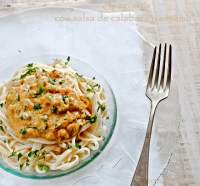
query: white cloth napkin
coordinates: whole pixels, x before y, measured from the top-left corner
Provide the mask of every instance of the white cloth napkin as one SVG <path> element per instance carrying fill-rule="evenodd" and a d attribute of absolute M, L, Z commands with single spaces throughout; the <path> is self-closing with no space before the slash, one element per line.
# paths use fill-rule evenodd
<path fill-rule="evenodd" d="M 59 54 L 70 55 L 88 63 L 107 79 L 114 91 L 117 100 L 118 112 L 118 116 L 117 125 L 110 143 L 102 153 L 96 160 L 80 170 L 70 175 L 59 178 L 48 180 L 34 180 L 22 178 L 12 175 L 0 169 L 0 185 L 5 186 L 14 186 L 18 185 L 23 186 L 91 186 L 95 185 L 100 186 L 128 186 L 130 182 L 139 157 L 143 142 L 148 119 L 149 102 L 145 96 L 145 73 L 144 48 L 150 47 L 140 36 L 137 31 L 136 26 L 133 22 L 122 22 L 109 19 L 106 21 L 97 20 L 102 14 L 89 11 L 85 11 L 78 9 L 67 9 L 49 8 L 47 9 L 41 9 L 14 15 L 0 19 L 0 25 L 1 31 L 0 38 L 0 42 L 3 46 L 0 51 L 0 76 L 1 82 L 11 76 L 21 64 L 16 64 L 14 56 L 36 56 L 46 54 Z M 68 16 L 93 16 L 96 21 L 67 21 Z M 159 159 L 155 148 L 151 148 L 151 152 L 156 159 L 155 166 L 159 167 Z M 152 176 L 154 178 L 158 177 L 160 169 L 158 168 Z M 115 16 L 121 14 L 104 14 L 104 16 Z M 65 18 L 59 18 L 60 16 Z"/>

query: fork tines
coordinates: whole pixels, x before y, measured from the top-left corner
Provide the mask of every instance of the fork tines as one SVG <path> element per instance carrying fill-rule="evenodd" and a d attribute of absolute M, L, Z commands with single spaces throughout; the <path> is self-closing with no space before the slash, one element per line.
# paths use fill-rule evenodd
<path fill-rule="evenodd" d="M 149 75 L 147 88 L 160 90 L 161 88 L 163 89 L 170 88 L 171 76 L 171 71 L 172 47 L 170 43 L 169 48 L 165 42 L 164 49 L 163 47 L 164 52 L 162 56 L 161 54 L 162 52 L 162 47 L 160 43 L 158 51 L 157 53 L 157 47 L 154 48 L 153 59 L 152 57 L 152 62 Z"/>

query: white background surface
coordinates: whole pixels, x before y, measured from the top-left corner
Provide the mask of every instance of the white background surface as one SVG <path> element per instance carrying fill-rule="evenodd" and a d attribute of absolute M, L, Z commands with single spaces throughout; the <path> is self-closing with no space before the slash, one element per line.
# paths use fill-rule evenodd
<path fill-rule="evenodd" d="M 83 10 L 63 9 L 43 9 L 3 18 L 0 21 L 1 34 L 0 37 L 0 42 L 3 46 L 0 51 L 0 78 L 3 80 L 11 76 L 21 64 L 15 64 L 15 59 L 12 57 L 17 55 L 34 56 L 48 54 L 61 54 L 73 56 L 82 60 L 88 63 L 107 79 L 113 89 L 117 99 L 118 111 L 118 117 L 117 126 L 112 139 L 108 146 L 96 160 L 77 172 L 67 176 L 50 180 L 33 180 L 16 177 L 0 169 L 0 185 L 5 186 L 37 186 L 41 185 L 46 186 L 55 186 L 53 185 L 66 186 L 70 185 L 79 186 L 88 186 L 92 185 L 103 186 L 111 185 L 116 186 L 128 186 L 137 162 L 143 142 L 146 127 L 148 119 L 149 102 L 145 96 L 145 73 L 143 52 L 144 42 L 138 35 L 136 31 L 136 27 L 133 23 L 113 22 L 77 22 L 55 21 L 55 16 L 82 15 Z M 158 177 L 163 165 L 159 165 L 159 158 L 157 155 L 157 149 L 153 146 L 151 150 L 154 164 L 155 170 L 150 167 L 151 175 L 152 179 Z M 84 12 L 88 15 L 100 16 L 98 13 L 90 12 Z M 4 57 L 7 59 L 5 62 Z"/>

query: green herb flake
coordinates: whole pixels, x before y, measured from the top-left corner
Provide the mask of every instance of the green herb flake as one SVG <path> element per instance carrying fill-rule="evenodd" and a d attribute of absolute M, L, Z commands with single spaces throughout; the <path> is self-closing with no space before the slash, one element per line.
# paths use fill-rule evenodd
<path fill-rule="evenodd" d="M 71 149 L 72 147 L 73 146 L 68 146 L 67 149 Z"/>
<path fill-rule="evenodd" d="M 38 164 L 38 169 L 43 172 L 45 173 L 49 171 L 49 166 L 42 164 Z"/>
<path fill-rule="evenodd" d="M 76 72 L 77 73 L 75 73 L 78 78 L 82 78 L 83 76 L 84 75 L 80 75 L 80 74 Z"/>
<path fill-rule="evenodd" d="M 65 82 L 64 78 L 63 80 L 59 81 L 60 86 L 61 85 Z"/>
<path fill-rule="evenodd" d="M 89 120 L 90 123 L 95 123 L 97 119 L 97 115 L 95 114 L 91 115 L 93 116 L 86 116 L 86 119 Z"/>
<path fill-rule="evenodd" d="M 17 151 L 16 153 L 13 149 L 13 152 L 8 156 L 9 158 L 14 156 L 17 155 Z"/>
<path fill-rule="evenodd" d="M 89 85 L 89 87 L 87 89 L 88 93 L 89 92 L 95 93 L 96 89 L 95 91 L 96 88 L 100 88 L 100 85 L 98 84 L 94 84 L 96 85 Z"/>
<path fill-rule="evenodd" d="M 35 151 L 30 151 L 28 154 L 28 156 L 29 158 L 34 157 L 38 155 L 39 150 L 33 150 Z"/>
<path fill-rule="evenodd" d="M 62 99 L 64 103 L 65 102 L 65 98 L 66 99 L 70 96 L 64 95 L 62 95 Z"/>
<path fill-rule="evenodd" d="M 48 72 L 44 69 L 42 69 L 42 72 L 44 73 Z"/>
<path fill-rule="evenodd" d="M 31 151 L 28 153 L 28 157 L 32 157 L 33 155 L 33 151 Z"/>
<path fill-rule="evenodd" d="M 23 163 L 21 164 L 20 165 L 20 169 L 21 171 L 24 165 L 24 163 Z"/>
<path fill-rule="evenodd" d="M 76 148 L 80 149 L 81 147 L 81 145 L 77 143 L 75 144 Z"/>
<path fill-rule="evenodd" d="M 28 158 L 26 161 L 26 166 L 29 166 L 30 164 Z"/>
<path fill-rule="evenodd" d="M 19 159 L 23 156 L 22 153 L 18 153 L 17 158 L 19 162 Z"/>
<path fill-rule="evenodd" d="M 2 108 L 4 104 L 2 103 L 0 103 L 0 107 Z"/>
<path fill-rule="evenodd" d="M 27 128 L 21 128 L 20 130 L 20 134 L 25 135 L 27 132 Z"/>
<path fill-rule="evenodd" d="M 33 96 L 34 98 L 44 94 L 46 92 L 44 87 L 42 86 L 40 86 L 36 92 L 36 93 L 33 94 Z"/>
<path fill-rule="evenodd" d="M 29 68 L 33 67 L 33 63 L 31 63 L 26 66 Z"/>
<path fill-rule="evenodd" d="M 70 56 L 68 56 L 65 62 L 65 66 L 67 66 L 69 64 L 70 60 Z"/>
<path fill-rule="evenodd" d="M 96 103 L 98 104 L 97 113 L 100 109 L 102 113 L 104 110 L 105 112 L 106 107 L 105 104 L 102 104 L 99 102 Z"/>
<path fill-rule="evenodd" d="M 20 76 L 20 79 L 22 79 L 29 75 L 33 74 L 34 73 L 35 73 L 38 68 L 37 67 L 33 67 L 33 64 L 28 64 L 27 67 L 26 71 Z"/>
<path fill-rule="evenodd" d="M 0 126 L 0 129 L 3 133 L 4 131 L 4 130 L 3 126 Z"/>
<path fill-rule="evenodd" d="M 20 95 L 17 96 L 17 101 L 20 101 Z"/>
<path fill-rule="evenodd" d="M 3 124 L 3 122 L 0 118 L 0 124 Z"/>
<path fill-rule="evenodd" d="M 36 110 L 40 110 L 42 107 L 40 103 L 36 103 L 36 105 L 35 103 L 33 109 Z"/>

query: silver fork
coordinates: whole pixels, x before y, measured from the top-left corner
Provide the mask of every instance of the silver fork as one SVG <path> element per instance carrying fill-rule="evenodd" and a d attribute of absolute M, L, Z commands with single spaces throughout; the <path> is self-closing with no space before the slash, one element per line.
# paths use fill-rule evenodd
<path fill-rule="evenodd" d="M 150 99 L 151 103 L 151 109 L 149 118 L 149 122 L 147 128 L 145 139 L 140 157 L 131 183 L 131 186 L 148 186 L 148 174 L 149 154 L 150 142 L 153 124 L 154 116 L 156 108 L 160 101 L 161 101 L 168 97 L 170 89 L 171 77 L 171 72 L 172 50 L 172 46 L 167 47 L 167 44 L 165 44 L 164 49 L 164 53 L 162 59 L 162 68 L 161 65 L 161 45 L 160 43 L 158 51 L 158 55 L 156 55 L 157 53 L 157 47 L 154 48 L 154 50 L 151 67 L 150 69 L 148 81 L 146 91 L 146 96 Z M 167 54 L 168 51 L 168 56 Z"/>

